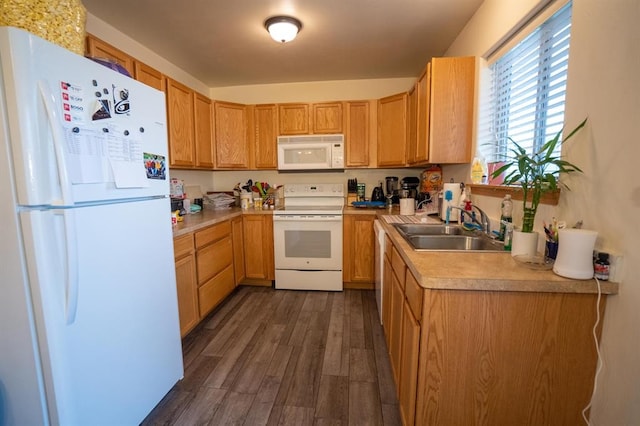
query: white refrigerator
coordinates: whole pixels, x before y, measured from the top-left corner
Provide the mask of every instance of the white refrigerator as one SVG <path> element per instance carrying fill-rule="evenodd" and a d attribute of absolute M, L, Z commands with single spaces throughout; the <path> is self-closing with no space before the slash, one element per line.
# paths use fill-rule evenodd
<path fill-rule="evenodd" d="M 0 26 L 0 425 L 138 425 L 183 375 L 170 214 L 165 94 L 23 31 Z"/>

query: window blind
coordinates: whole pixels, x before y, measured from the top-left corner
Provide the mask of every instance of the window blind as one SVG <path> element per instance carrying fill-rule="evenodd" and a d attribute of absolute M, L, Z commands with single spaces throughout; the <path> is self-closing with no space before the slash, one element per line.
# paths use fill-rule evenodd
<path fill-rule="evenodd" d="M 511 138 L 521 146 L 531 152 L 538 149 L 562 128 L 564 120 L 564 109 L 570 38 L 571 18 L 571 2 L 553 15 L 523 40 L 505 54 L 490 67 L 490 75 L 491 87 L 485 117 L 480 124 L 481 142 L 484 146 L 482 151 L 489 162 L 499 161 L 510 153 Z"/>

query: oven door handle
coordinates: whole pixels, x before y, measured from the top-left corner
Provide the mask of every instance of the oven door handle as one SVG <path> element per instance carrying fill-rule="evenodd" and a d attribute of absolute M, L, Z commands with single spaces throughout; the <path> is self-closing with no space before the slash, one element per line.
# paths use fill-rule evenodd
<path fill-rule="evenodd" d="M 335 222 L 344 220 L 342 215 L 274 215 L 273 218 L 274 221 L 292 221 L 315 222 L 329 222 L 327 221 Z"/>

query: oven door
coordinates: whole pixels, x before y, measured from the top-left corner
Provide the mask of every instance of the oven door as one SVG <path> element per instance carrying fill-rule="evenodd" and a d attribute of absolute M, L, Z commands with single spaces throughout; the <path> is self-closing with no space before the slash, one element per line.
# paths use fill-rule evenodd
<path fill-rule="evenodd" d="M 315 215 L 274 215 L 274 257 L 276 269 L 328 271 L 342 271 L 342 249 L 343 221 L 342 215 L 321 214 Z"/>

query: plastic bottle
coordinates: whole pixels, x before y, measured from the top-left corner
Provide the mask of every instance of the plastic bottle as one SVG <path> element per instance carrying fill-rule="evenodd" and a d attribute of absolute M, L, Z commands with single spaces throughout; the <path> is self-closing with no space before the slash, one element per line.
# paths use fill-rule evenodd
<path fill-rule="evenodd" d="M 504 239 L 504 250 L 507 251 L 511 251 L 512 245 L 513 228 L 513 224 L 509 222 L 506 226 L 505 234 Z"/>
<path fill-rule="evenodd" d="M 597 259 L 594 263 L 594 277 L 600 280 L 605 281 L 609 279 L 610 269 L 609 254 L 605 252 L 599 252 Z"/>
<path fill-rule="evenodd" d="M 483 165 L 483 161 L 478 157 L 475 157 L 472 163 L 470 175 L 472 183 L 475 184 L 482 184 L 482 177 L 485 173 Z"/>
<path fill-rule="evenodd" d="M 512 223 L 513 203 L 512 199 L 510 194 L 506 194 L 503 199 L 501 204 L 501 208 L 500 229 L 499 240 L 504 241 L 505 239 L 506 227 L 507 223 Z"/>

